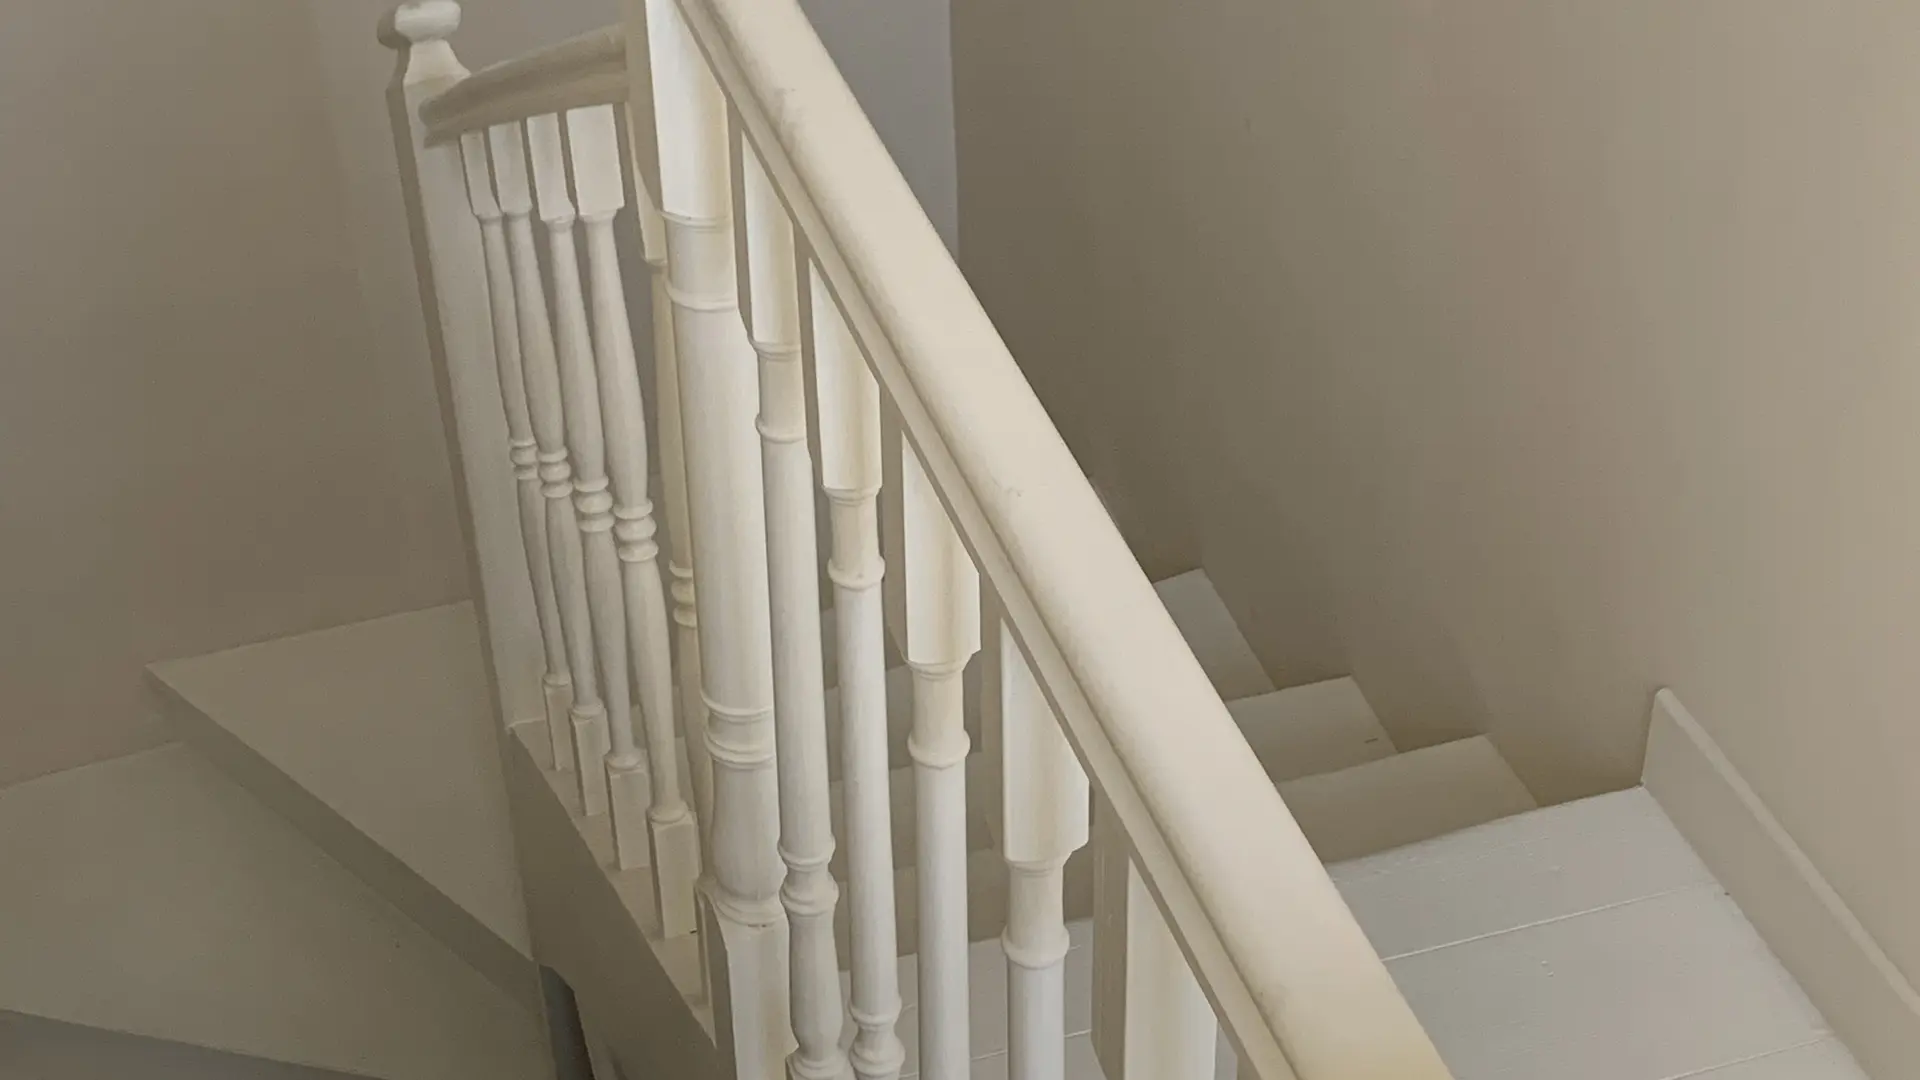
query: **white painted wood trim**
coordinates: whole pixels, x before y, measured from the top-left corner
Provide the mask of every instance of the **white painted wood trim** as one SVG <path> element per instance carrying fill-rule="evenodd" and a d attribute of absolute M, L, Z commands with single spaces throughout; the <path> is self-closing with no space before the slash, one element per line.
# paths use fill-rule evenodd
<path fill-rule="evenodd" d="M 1876 1080 L 1895 1080 L 1920 1074 L 1920 995 L 1714 741 L 1669 688 L 1656 693 L 1643 783 L 1866 1069 Z"/>
<path fill-rule="evenodd" d="M 428 146 L 444 143 L 466 133 L 546 114 L 597 105 L 619 104 L 628 98 L 627 53 L 623 28 L 613 25 L 486 67 L 458 84 L 426 100 L 419 110 Z"/>

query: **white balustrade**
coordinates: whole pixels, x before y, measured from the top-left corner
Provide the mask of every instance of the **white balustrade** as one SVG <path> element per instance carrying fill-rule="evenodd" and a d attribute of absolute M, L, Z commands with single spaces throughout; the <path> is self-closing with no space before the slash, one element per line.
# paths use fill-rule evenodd
<path fill-rule="evenodd" d="M 765 478 L 782 855 L 788 868 L 781 894 L 789 919 L 791 1005 L 796 1048 L 787 1061 L 791 1080 L 835 1080 L 846 1075 L 849 1060 L 839 1044 L 842 1012 L 833 922 L 838 892 L 829 869 L 834 850 L 831 822 L 813 463 L 809 448 L 797 261 L 791 224 L 751 146 L 741 151 L 748 257 L 745 291 L 751 316 L 750 331 L 760 358 L 760 430 Z"/>
<path fill-rule="evenodd" d="M 1064 961 L 1070 945 L 1064 919 L 1064 867 L 1069 856 L 1089 841 L 1090 785 L 1012 634 L 1004 626 L 999 634 L 1000 660 L 1004 853 L 1009 869 L 1009 916 L 1002 942 L 1007 960 L 1009 1024 L 1008 1073 L 1010 1080 L 1061 1080 L 1064 1076 Z"/>
<path fill-rule="evenodd" d="M 808 288 L 821 446 L 821 477 L 830 505 L 831 553 L 828 572 L 834 591 L 837 673 L 852 961 L 850 1011 L 857 1027 L 851 1050 L 852 1067 L 860 1080 L 892 1080 L 900 1075 L 906 1054 L 896 1031 L 900 1011 L 889 773 L 882 584 L 886 568 L 880 556 L 877 502 L 882 476 L 879 390 L 835 302 L 815 271 Z"/>
<path fill-rule="evenodd" d="M 918 983 L 920 1075 L 928 1080 L 962 1080 L 969 1075 L 967 819 L 965 766 L 971 743 L 965 726 L 962 672 L 980 645 L 979 578 L 915 452 L 909 447 L 902 452 L 903 549 L 906 581 L 907 659 L 913 675 L 913 724 L 908 747 L 914 766 L 917 823 Z"/>
<path fill-rule="evenodd" d="M 501 553 L 523 547 L 532 587 L 520 601 L 521 667 L 540 659 L 555 766 L 576 770 L 584 813 L 612 808 L 618 865 L 652 864 L 665 937 L 698 927 L 718 1048 L 736 1080 L 897 1080 L 903 1070 L 886 670 L 880 492 L 898 490 L 899 601 L 914 689 L 910 750 L 916 796 L 920 1072 L 931 1080 L 960 1080 L 969 1073 L 966 666 L 981 650 L 983 606 L 994 641 L 983 660 L 983 741 L 997 765 L 995 798 L 1007 875 L 1009 1080 L 1064 1080 L 1065 867 L 1096 823 L 1096 1048 L 1111 1080 L 1206 1076 L 1221 1026 L 1230 1031 L 1247 1073 L 1272 1080 L 1444 1080 L 1447 1073 L 1129 553 L 796 5 L 787 0 L 626 0 L 626 39 L 606 30 L 466 78 L 442 40 L 458 17 L 450 0 L 421 0 L 395 19 L 414 46 L 404 81 L 407 141 L 422 190 L 460 187 L 461 158 L 435 146 L 458 137 L 475 228 L 462 235 L 442 208 L 412 206 L 443 335 L 435 360 L 460 368 L 449 413 L 476 526 L 491 512 L 506 524 L 475 540 L 483 616 L 521 581 L 500 573 Z M 804 356 L 814 365 L 820 472 L 829 515 L 853 1037 L 842 1047 L 822 637 Z M 646 417 L 613 232 L 632 189 L 651 279 L 668 588 L 664 589 L 649 478 Z M 490 480 L 464 456 L 488 434 L 474 418 L 483 264 L 504 433 Z M 734 265 L 732 135 L 739 134 L 747 260 Z M 543 268 L 530 221 L 537 192 L 550 258 Z M 686 742 L 693 808 L 682 790 L 675 714 Z M 621 161 L 615 109 L 628 107 L 631 160 Z M 890 442 L 881 420 L 882 390 L 904 441 Z M 511 637 L 488 630 L 496 668 Z"/>
<path fill-rule="evenodd" d="M 484 134 L 476 132 L 461 136 L 461 145 L 470 203 L 481 232 L 500 390 L 508 431 L 528 573 L 532 581 L 546 664 L 543 687 L 552 758 L 556 770 L 574 768 L 572 717 L 574 690 L 557 598 L 547 522 L 547 503 L 539 473 L 538 449 L 533 432 L 522 354 L 522 336 L 503 216 L 494 191 Z"/>
<path fill-rule="evenodd" d="M 660 200 L 665 221 L 693 546 L 700 587 L 697 597 L 702 673 L 712 785 L 703 930 L 716 1009 L 727 1014 L 717 1025 L 737 1077 L 765 1077 L 781 1069 L 792 1039 L 786 988 L 786 919 L 778 895 L 785 871 L 779 855 L 766 528 L 759 440 L 754 426 L 758 405 L 755 355 L 739 313 L 735 276 L 726 102 L 671 0 L 652 0 L 647 7 L 655 121 L 661 167 Z"/>
<path fill-rule="evenodd" d="M 573 471 L 574 497 L 584 554 L 586 593 L 597 671 L 602 680 L 608 752 L 602 761 L 580 760 L 581 774 L 600 773 L 610 808 L 616 866 L 627 868 L 645 864 L 644 811 L 650 799 L 645 764 L 633 741 L 625 612 L 621 594 L 620 561 L 615 544 L 615 500 L 608 475 L 602 404 L 595 379 L 596 363 L 580 276 L 575 231 L 576 211 L 568 190 L 566 154 L 559 117 L 545 113 L 525 121 L 537 210 L 547 233 L 556 322 L 556 340 L 569 458 Z"/>
<path fill-rule="evenodd" d="M 647 747 L 651 800 L 646 806 L 648 847 L 663 935 L 674 936 L 695 930 L 694 884 L 699 868 L 697 827 L 681 787 L 676 744 L 671 648 L 652 502 L 649 498 L 647 427 L 613 222 L 625 199 L 615 115 L 610 105 L 568 111 L 567 123 L 580 216 L 585 224 L 592 305 L 592 335 L 606 435 L 625 610 Z"/>

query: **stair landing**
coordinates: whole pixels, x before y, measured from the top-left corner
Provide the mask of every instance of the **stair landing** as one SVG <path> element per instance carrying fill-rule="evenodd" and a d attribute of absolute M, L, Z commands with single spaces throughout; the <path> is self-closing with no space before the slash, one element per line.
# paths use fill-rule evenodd
<path fill-rule="evenodd" d="M 456 603 L 153 665 L 149 672 L 171 723 L 214 763 L 482 972 L 534 1009 L 537 992 L 493 715 L 489 707 L 476 619 L 470 603 Z"/>

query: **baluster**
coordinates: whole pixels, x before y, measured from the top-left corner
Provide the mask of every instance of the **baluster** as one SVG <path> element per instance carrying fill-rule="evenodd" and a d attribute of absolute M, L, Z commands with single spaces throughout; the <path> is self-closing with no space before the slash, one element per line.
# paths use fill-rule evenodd
<path fill-rule="evenodd" d="M 734 269 L 729 146 L 725 101 L 672 0 L 650 0 L 646 7 L 667 244 L 694 554 L 700 577 L 697 601 L 712 801 L 702 930 L 722 1044 L 738 1077 L 764 1078 L 779 1070 L 792 1041 L 786 982 L 786 920 L 778 895 L 785 869 L 779 857 L 764 489 L 755 420 L 758 409 L 755 355 L 739 314 Z"/>
<path fill-rule="evenodd" d="M 828 869 L 835 848 L 831 830 L 813 466 L 808 439 L 796 254 L 792 226 L 752 147 L 742 150 L 749 259 L 747 289 L 750 298 L 751 334 L 760 357 L 761 433 L 766 495 L 782 853 L 789 870 L 781 894 L 790 922 L 790 980 L 796 1049 L 787 1062 L 792 1080 L 835 1080 L 845 1075 L 849 1062 L 838 1044 L 842 1015 L 833 922 L 838 890 Z"/>
<path fill-rule="evenodd" d="M 1009 867 L 1009 917 L 1002 944 L 1008 961 L 1009 1080 L 1060 1080 L 1064 1075 L 1064 960 L 1070 945 L 1063 917 L 1064 868 L 1069 855 L 1089 841 L 1089 783 L 1009 629 L 1003 625 L 999 633 L 1002 709 L 1004 854 Z"/>
<path fill-rule="evenodd" d="M 538 213 L 547 232 L 554 297 L 560 377 L 569 456 L 573 468 L 574 501 L 585 561 L 587 604 L 598 672 L 603 681 L 609 749 L 603 761 L 580 760 L 583 774 L 602 771 L 611 817 L 616 866 L 624 869 L 645 864 L 644 812 L 650 798 L 645 763 L 634 744 L 628 685 L 627 640 L 619 558 L 615 545 L 615 500 L 607 473 L 605 425 L 595 377 L 596 364 L 583 294 L 574 231 L 577 213 L 567 190 L 566 160 L 559 118 L 549 113 L 526 120 Z"/>
<path fill-rule="evenodd" d="M 918 947 L 920 1075 L 928 1080 L 962 1080 L 969 1075 L 966 789 L 965 770 L 970 741 L 965 727 L 961 673 L 980 645 L 979 582 L 975 567 L 951 525 L 915 451 L 903 446 L 901 459 L 908 658 L 914 681 L 914 712 L 909 748 L 914 764 L 917 820 Z"/>
<path fill-rule="evenodd" d="M 669 548 L 668 565 L 675 631 L 674 651 L 682 735 L 702 849 L 706 847 L 711 816 L 711 764 L 707 755 L 695 583 L 679 387 L 678 360 L 670 293 L 665 221 L 653 193 L 660 191 L 659 147 L 650 94 L 629 97 L 627 109 L 631 166 L 642 249 L 649 266 L 651 316 L 661 474 Z M 637 78 L 651 67 L 650 35 L 646 31 L 646 0 L 625 0 L 627 68 Z"/>
<path fill-rule="evenodd" d="M 420 0 L 400 5 L 393 13 L 394 36 L 382 40 L 404 53 L 398 76 L 387 93 L 425 318 L 423 328 L 438 387 L 443 425 L 454 470 L 456 501 L 468 536 L 476 610 L 488 642 L 489 671 L 503 723 L 512 724 L 538 713 L 565 725 L 566 703 L 541 714 L 543 660 L 535 596 L 519 520 L 497 363 L 488 330 L 485 254 L 474 223 L 459 143 L 428 146 L 419 107 L 468 77 L 448 41 L 460 24 L 460 6 L 452 0 Z"/>
<path fill-rule="evenodd" d="M 536 442 L 533 431 L 522 357 L 522 338 L 502 212 L 494 193 L 484 136 L 475 131 L 461 137 L 469 200 L 480 226 L 491 311 L 498 379 L 508 428 L 510 455 L 516 480 L 521 528 L 529 576 L 532 580 L 546 663 L 543 688 L 553 765 L 558 771 L 574 768 L 571 714 L 575 698 L 556 594 Z"/>
<path fill-rule="evenodd" d="M 572 503 L 573 485 L 559 369 L 531 221 L 533 204 L 526 149 L 519 123 L 495 125 L 487 131 L 497 197 L 506 221 L 507 252 L 519 320 L 521 357 L 546 506 L 548 544 L 563 640 L 575 689 L 571 710 L 572 742 L 583 814 L 596 815 L 607 810 L 606 776 L 601 763 L 607 750 L 606 712 L 599 691 L 580 531 Z"/>
<path fill-rule="evenodd" d="M 670 551 L 668 564 L 675 630 L 675 649 L 680 719 L 702 849 L 706 849 L 712 813 L 712 767 L 707 751 L 705 708 L 702 701 L 703 669 L 700 656 L 696 591 L 679 390 L 678 361 L 664 247 L 659 259 L 650 261 L 655 375 L 658 401 L 659 439 Z M 647 206 L 641 214 L 658 214 Z"/>
<path fill-rule="evenodd" d="M 1127 871 L 1127 903 L 1121 1062 L 1111 1080 L 1156 1080 L 1162 1076 L 1210 1076 L 1215 1066 L 1219 1022 L 1138 871 L 1130 862 Z"/>
<path fill-rule="evenodd" d="M 653 507 L 649 498 L 646 420 L 614 230 L 614 219 L 625 200 L 614 111 L 609 105 L 569 111 L 567 115 L 579 209 L 586 228 L 593 315 L 592 329 L 608 448 L 625 607 L 651 772 L 651 804 L 647 810 L 649 849 L 664 936 L 692 933 L 697 924 L 692 888 L 698 873 L 697 828 L 681 789 L 674 730 L 674 691 L 665 595 L 660 572 Z"/>
<path fill-rule="evenodd" d="M 901 1010 L 897 966 L 897 940 L 890 803 L 882 585 L 885 568 L 879 550 L 877 499 L 882 483 L 879 390 L 837 306 L 816 271 L 811 274 L 809 293 L 821 439 L 822 483 L 829 500 L 832 547 L 828 573 L 834 587 L 844 809 L 850 910 L 852 987 L 850 1011 L 858 1027 L 852 1047 L 852 1067 L 860 1080 L 890 1080 L 899 1076 L 906 1054 L 895 1029 Z"/>

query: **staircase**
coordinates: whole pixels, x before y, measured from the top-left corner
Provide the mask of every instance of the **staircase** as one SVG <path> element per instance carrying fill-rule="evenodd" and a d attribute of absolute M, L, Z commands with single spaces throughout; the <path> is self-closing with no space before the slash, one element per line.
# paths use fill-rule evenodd
<path fill-rule="evenodd" d="M 404 54 L 390 98 L 476 599 L 154 666 L 154 690 L 186 743 L 0 791 L 0 1012 L 33 1018 L 39 1042 L 150 1039 L 220 1068 L 263 1063 L 395 1080 L 447 1076 L 847 1080 L 1159 1080 L 1208 1074 L 1263 1080 L 1859 1080 L 1866 1075 L 1666 813 L 1698 816 L 1703 779 L 1672 764 L 1678 701 L 1658 698 L 1650 786 L 1543 810 L 1488 738 L 1401 749 L 1352 678 L 1277 689 L 1203 571 L 1149 583 L 798 9 L 780 0 L 626 0 L 623 23 L 470 75 L 452 53 L 457 4 L 404 3 L 388 36 Z M 1837 960 L 1810 963 L 1800 941 L 1777 937 L 1883 1075 L 1906 1032 L 1880 1007 L 1915 995 L 1882 964 L 1884 999 L 1834 994 L 1831 972 L 1874 955 L 1805 858 L 1755 803 L 1757 846 L 1717 857 L 1755 902 L 1756 858 L 1792 868 L 1772 880 L 1827 904 Z M 644 276 L 652 305 L 650 349 L 633 341 L 628 283 Z"/>
<path fill-rule="evenodd" d="M 187 743 L 19 785 L 0 794 L 0 851 L 16 869 L 0 945 L 0 1009 L 39 1017 L 32 1041 L 0 1024 L 0 1060 L 92 1060 L 107 1032 L 133 1041 L 143 1060 L 209 1049 L 250 1056 L 258 1068 L 288 1064 L 374 1077 L 542 1075 L 548 1066 L 534 1022 L 527 924 L 512 883 L 515 870 L 471 607 L 462 603 L 154 666 L 153 680 Z M 1554 1077 L 1576 1080 L 1859 1080 L 1864 1074 L 1644 788 L 1541 809 L 1484 737 L 1399 752 L 1351 678 L 1275 691 L 1202 570 L 1160 582 L 1156 589 L 1280 790 L 1456 1078 Z M 1008 1008 L 998 821 L 970 820 L 970 1052 L 975 1080 L 1007 1076 Z M 1067 1076 L 1097 1080 L 1090 881 L 1070 892 L 1064 1021 Z M 580 816 L 567 772 L 542 767 L 544 783 L 598 863 L 612 861 L 604 819 Z M 893 772 L 901 896 L 912 896 L 911 770 Z M 916 956 L 899 960 L 906 1076 L 917 1074 Z M 699 956 L 684 948 L 662 957 L 670 978 L 689 1000 L 700 997 Z M 653 922 L 645 885 L 631 872 L 609 874 L 637 923 Z M 523 723 L 514 732 L 529 760 L 550 767 L 542 726 Z M 891 730 L 909 729 L 911 695 L 894 695 Z M 1234 1075 L 1234 1052 L 1221 1039 L 1215 1075 Z"/>

